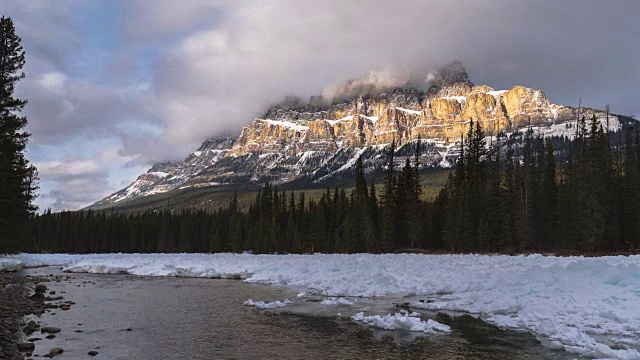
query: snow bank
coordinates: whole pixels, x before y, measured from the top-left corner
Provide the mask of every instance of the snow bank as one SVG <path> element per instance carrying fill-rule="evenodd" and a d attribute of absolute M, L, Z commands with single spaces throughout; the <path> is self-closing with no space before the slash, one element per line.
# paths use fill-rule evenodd
<path fill-rule="evenodd" d="M 287 299 L 283 301 L 276 301 L 268 303 L 266 303 L 262 301 L 255 302 L 250 299 L 241 304 L 244 306 L 252 306 L 257 308 L 261 310 L 266 309 L 271 309 L 284 307 L 293 302 Z"/>
<path fill-rule="evenodd" d="M 239 254 L 120 254 L 98 255 L 40 255 L 22 254 L 12 257 L 26 266 L 61 265 L 69 272 L 110 273 L 125 273 L 138 275 L 225 278 L 239 278 L 251 283 L 278 284 L 294 287 L 305 287 L 327 296 L 347 296 L 424 295 L 433 302 L 411 304 L 416 308 L 432 310 L 454 310 L 474 313 L 498 327 L 530 331 L 544 342 L 585 356 L 640 359 L 640 256 L 587 258 L 582 257 L 508 256 L 394 254 L 380 255 L 361 254 L 353 255 L 261 255 Z"/>
<path fill-rule="evenodd" d="M 351 317 L 352 320 L 372 327 L 388 330 L 401 330 L 419 332 L 424 332 L 429 334 L 446 333 L 450 333 L 452 329 L 448 326 L 431 319 L 424 321 L 419 318 L 420 314 L 415 312 L 409 313 L 405 310 L 401 310 L 400 312 L 393 314 L 389 314 L 382 316 L 378 315 L 370 316 L 365 316 L 363 311 Z"/>

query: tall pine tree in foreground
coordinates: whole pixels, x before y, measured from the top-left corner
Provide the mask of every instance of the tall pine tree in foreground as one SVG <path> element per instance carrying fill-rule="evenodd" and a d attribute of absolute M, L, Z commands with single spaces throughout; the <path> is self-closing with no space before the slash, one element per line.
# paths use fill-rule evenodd
<path fill-rule="evenodd" d="M 21 45 L 21 39 L 15 33 L 15 28 L 12 20 L 3 16 L 0 20 L 0 253 L 12 252 L 29 249 L 29 245 L 25 244 L 27 225 L 36 208 L 32 203 L 36 188 L 37 172 L 34 166 L 25 158 L 24 151 L 30 135 L 24 131 L 27 121 L 26 117 L 18 116 L 28 101 L 16 98 L 14 94 L 16 83 L 25 76 L 22 70 L 25 63 L 25 53 Z"/>

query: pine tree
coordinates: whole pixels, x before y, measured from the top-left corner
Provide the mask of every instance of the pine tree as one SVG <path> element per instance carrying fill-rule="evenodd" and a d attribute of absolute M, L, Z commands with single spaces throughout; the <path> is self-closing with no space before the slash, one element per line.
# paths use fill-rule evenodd
<path fill-rule="evenodd" d="M 405 249 L 410 247 L 408 228 L 409 224 L 409 212 L 413 210 L 409 207 L 408 200 L 413 191 L 413 187 L 412 183 L 413 177 L 413 171 L 411 167 L 409 158 L 407 158 L 405 164 L 397 178 L 397 180 L 394 192 L 394 213 L 392 219 L 395 225 L 395 242 L 392 244 L 398 249 Z"/>
<path fill-rule="evenodd" d="M 369 199 L 367 186 L 364 174 L 364 169 L 361 155 L 356 162 L 356 186 L 352 195 L 352 200 L 353 218 L 355 222 L 354 226 L 353 243 L 350 251 L 363 252 L 367 249 L 367 233 L 373 233 L 372 224 L 370 220 Z"/>
<path fill-rule="evenodd" d="M 379 234 L 379 219 L 378 202 L 376 194 L 375 184 L 373 182 L 370 187 L 369 194 L 368 205 L 367 212 L 368 210 L 367 225 L 365 230 L 365 234 L 366 242 L 367 252 L 374 253 L 380 253 Z"/>
<path fill-rule="evenodd" d="M 586 155 L 584 162 L 585 173 L 586 177 L 583 179 L 582 198 L 584 202 L 584 212 L 585 217 L 583 227 L 584 231 L 584 247 L 586 250 L 593 251 L 601 247 L 605 240 L 607 224 L 606 189 L 606 179 L 609 175 L 607 158 L 606 154 L 609 150 L 604 140 L 604 134 L 599 129 L 597 120 L 595 115 L 593 115 L 587 140 Z"/>
<path fill-rule="evenodd" d="M 548 140 L 545 143 L 545 160 L 542 181 L 542 215 L 540 223 L 540 227 L 539 238 L 542 242 L 542 247 L 548 249 L 557 247 L 556 241 L 556 235 L 555 231 L 557 227 L 557 221 L 558 193 L 556 179 L 556 164 L 554 156 L 554 150 L 552 142 Z"/>
<path fill-rule="evenodd" d="M 631 251 L 640 251 L 640 188 L 638 185 L 640 182 L 640 154 L 638 153 L 640 137 L 637 131 L 635 134 L 635 143 L 633 128 L 628 128 L 626 133 L 625 140 L 623 169 L 622 192 L 622 222 L 625 226 L 622 230 L 622 243 L 626 250 Z"/>
<path fill-rule="evenodd" d="M 513 144 L 508 143 L 507 146 L 504 175 L 501 188 L 501 209 L 502 207 L 501 227 L 498 246 L 502 249 L 510 251 L 514 250 L 515 246 L 515 241 L 517 233 L 517 225 L 516 216 L 519 212 L 519 201 L 515 163 L 518 161 L 515 157 Z"/>
<path fill-rule="evenodd" d="M 501 192 L 501 169 L 500 146 L 496 143 L 492 143 L 487 158 L 487 167 L 486 182 L 484 194 L 482 202 L 485 210 L 479 215 L 481 218 L 478 233 L 478 244 L 481 248 L 494 251 L 498 249 L 497 240 L 501 230 L 501 220 L 504 215 L 500 198 Z"/>
<path fill-rule="evenodd" d="M 411 174 L 407 174 L 408 180 L 407 205 L 408 209 L 407 214 L 408 236 L 409 244 L 410 248 L 414 249 L 420 247 L 423 236 L 423 221 L 424 215 L 422 212 L 422 206 L 420 198 L 422 192 L 420 183 L 419 172 L 419 160 L 421 152 L 421 138 L 419 137 L 415 146 L 414 159 L 414 166 Z"/>
<path fill-rule="evenodd" d="M 530 128 L 526 131 L 522 159 L 522 166 L 519 166 L 519 162 L 516 163 L 516 168 L 519 180 L 519 208 L 518 221 L 519 225 L 518 240 L 519 248 L 523 251 L 531 250 L 536 247 L 535 230 L 535 205 L 536 191 L 535 170 L 536 163 L 535 158 L 535 152 L 533 146 L 533 133 Z"/>
<path fill-rule="evenodd" d="M 34 166 L 25 158 L 24 151 L 30 135 L 22 130 L 27 124 L 27 119 L 18 115 L 24 108 L 27 101 L 13 97 L 16 83 L 25 77 L 22 69 L 25 63 L 25 53 L 21 45 L 21 39 L 15 33 L 15 28 L 12 20 L 3 16 L 0 20 L 0 253 L 27 250 L 29 246 L 25 241 L 27 226 L 36 209 L 32 202 L 35 196 L 37 177 L 37 172 Z"/>
<path fill-rule="evenodd" d="M 395 205 L 394 201 L 395 197 L 395 179 L 394 174 L 396 145 L 394 139 L 390 145 L 386 150 L 387 159 L 386 170 L 386 176 L 383 193 L 381 198 L 382 214 L 381 245 L 381 250 L 386 250 L 395 242 L 396 236 L 395 209 Z"/>

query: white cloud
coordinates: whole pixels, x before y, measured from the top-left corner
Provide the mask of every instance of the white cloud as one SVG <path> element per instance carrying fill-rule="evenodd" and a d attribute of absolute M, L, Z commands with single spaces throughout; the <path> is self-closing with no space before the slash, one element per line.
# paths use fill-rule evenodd
<path fill-rule="evenodd" d="M 62 210 L 73 210 L 85 207 L 91 204 L 134 180 L 145 168 L 145 166 L 124 164 L 131 164 L 135 157 L 122 155 L 122 146 L 109 145 L 103 147 L 95 154 L 86 154 L 64 155 L 66 159 L 41 162 L 35 162 L 41 179 L 46 179 L 41 191 L 41 195 L 36 201 L 41 210 L 51 208 L 55 211 Z"/>
<path fill-rule="evenodd" d="M 37 82 L 43 89 L 52 92 L 60 93 L 63 89 L 66 84 L 67 80 L 67 76 L 65 74 L 55 71 L 51 71 L 53 72 L 48 72 L 41 75 Z"/>
<path fill-rule="evenodd" d="M 48 178 L 84 176 L 89 175 L 95 175 L 101 171 L 100 165 L 94 160 L 82 159 L 84 160 L 57 161 L 59 160 L 37 164 L 40 175 Z"/>

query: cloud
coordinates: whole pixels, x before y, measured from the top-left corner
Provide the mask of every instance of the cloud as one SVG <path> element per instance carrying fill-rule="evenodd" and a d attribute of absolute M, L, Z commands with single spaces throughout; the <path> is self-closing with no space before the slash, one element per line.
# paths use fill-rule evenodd
<path fill-rule="evenodd" d="M 205 136 L 237 130 L 265 111 L 267 106 L 289 94 L 304 98 L 322 92 L 328 97 L 343 96 L 362 91 L 370 91 L 381 83 L 391 86 L 404 81 L 405 74 L 426 73 L 435 65 L 459 59 L 467 66 L 472 81 L 502 89 L 521 84 L 545 90 L 552 101 L 572 105 L 581 96 L 588 105 L 601 107 L 607 101 L 619 112 L 630 112 L 635 104 L 620 96 L 631 91 L 640 77 L 636 40 L 640 24 L 626 14 L 640 9 L 640 4 L 604 3 L 596 1 L 535 2 L 479 1 L 397 1 L 381 2 L 329 0 L 310 4 L 303 1 L 236 2 L 202 4 L 203 12 L 220 11 L 208 28 L 201 13 L 193 9 L 194 3 L 181 13 L 176 23 L 166 24 L 167 29 L 183 28 L 192 19 L 201 25 L 163 54 L 155 71 L 152 87 L 157 113 L 167 127 L 162 141 L 176 149 L 193 149 Z M 164 21 L 152 21 L 154 28 L 162 28 Z M 337 80 L 337 85 L 325 87 Z"/>
<path fill-rule="evenodd" d="M 46 176 L 51 179 L 62 180 L 79 176 L 86 176 L 103 175 L 100 165 L 93 160 L 83 159 L 84 160 L 66 161 L 60 161 L 58 160 L 39 164 L 38 169 L 40 174 Z"/>
<path fill-rule="evenodd" d="M 59 160 L 41 163 L 36 163 L 39 172 L 40 178 L 46 180 L 37 202 L 42 211 L 51 207 L 53 211 L 65 210 L 75 210 L 95 202 L 97 197 L 107 195 L 110 187 L 108 181 L 108 169 L 102 166 L 97 161 L 89 159 L 82 159 L 78 160 Z"/>
<path fill-rule="evenodd" d="M 85 207 L 112 192 L 114 188 L 119 188 L 127 185 L 143 170 L 144 166 L 134 165 L 123 171 L 118 176 L 114 176 L 114 167 L 133 162 L 134 158 L 121 155 L 121 148 L 117 146 L 105 146 L 93 156 L 84 156 L 80 154 L 64 155 L 62 159 L 35 163 L 38 169 L 40 178 L 46 179 L 37 202 L 41 211 L 50 208 L 55 211 L 66 210 L 73 210 Z"/>
<path fill-rule="evenodd" d="M 22 82 L 18 95 L 26 98 L 30 101 L 24 112 L 30 122 L 29 128 L 33 135 L 32 140 L 39 144 L 53 144 L 67 141 L 73 138 L 82 137 L 89 139 L 103 137 L 116 133 L 118 126 L 132 118 L 138 118 L 141 123 L 145 120 L 141 117 L 144 112 L 138 99 L 139 94 L 132 94 L 129 90 L 111 86 L 102 86 L 87 80 L 71 78 L 62 72 L 52 71 L 29 77 Z"/>
<path fill-rule="evenodd" d="M 409 75 L 404 72 L 396 70 L 390 67 L 385 67 L 379 70 L 373 70 L 363 77 L 342 82 L 338 82 L 328 85 L 322 92 L 322 98 L 331 101 L 362 95 L 374 95 L 390 88 L 405 86 L 409 81 Z M 426 75 L 425 78 L 423 82 L 426 83 Z"/>
<path fill-rule="evenodd" d="M 15 24 L 17 34 L 23 39 L 23 43 L 28 55 L 28 67 L 34 68 L 45 67 L 52 67 L 59 70 L 67 68 L 65 58 L 68 54 L 73 53 L 76 48 L 82 45 L 77 31 L 73 31 L 76 23 L 71 13 L 81 11 L 87 2 L 78 0 L 58 0 L 54 1 L 42 0 L 3 0 L 3 15 L 11 17 Z"/>

